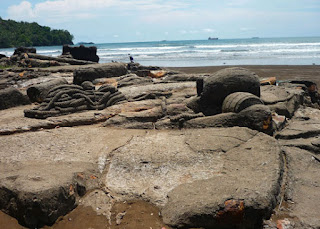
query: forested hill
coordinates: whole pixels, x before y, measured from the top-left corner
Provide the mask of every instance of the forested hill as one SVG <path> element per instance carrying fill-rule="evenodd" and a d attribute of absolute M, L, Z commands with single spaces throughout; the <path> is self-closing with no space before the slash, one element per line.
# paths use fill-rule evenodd
<path fill-rule="evenodd" d="M 46 26 L 41 26 L 35 22 L 31 23 L 23 22 L 18 22 L 11 20 L 3 20 L 0 16 L 0 48 L 4 48 L 24 46 L 28 47 L 31 46 L 47 46 L 69 44 L 73 44 L 72 39 L 73 41 L 73 36 L 66 30 L 56 30 Z"/>

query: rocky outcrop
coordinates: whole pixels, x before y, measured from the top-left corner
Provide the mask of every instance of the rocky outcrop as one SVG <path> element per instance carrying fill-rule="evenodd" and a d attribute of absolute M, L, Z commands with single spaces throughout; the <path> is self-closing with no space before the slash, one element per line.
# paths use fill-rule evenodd
<path fill-rule="evenodd" d="M 30 104 L 30 102 L 27 96 L 22 94 L 18 89 L 12 88 L 5 88 L 7 89 L 0 90 L 0 110 L 6 109 L 17 106 L 22 105 Z"/>
<path fill-rule="evenodd" d="M 36 49 L 35 48 L 19 47 L 20 48 L 16 48 L 13 55 L 20 55 L 26 53 L 36 53 Z"/>
<path fill-rule="evenodd" d="M 198 93 L 200 96 L 199 104 L 200 106 L 200 110 L 206 115 L 213 115 L 221 112 L 222 103 L 227 96 L 235 92 L 248 92 L 259 97 L 260 97 L 260 82 L 258 76 L 254 73 L 246 69 L 236 67 L 238 68 L 229 68 L 221 70 L 215 73 L 215 74 L 204 79 L 203 83 L 203 87 L 198 86 Z M 201 84 L 200 80 L 197 84 Z"/>
<path fill-rule="evenodd" d="M 99 62 L 99 58 L 97 55 L 97 49 L 95 46 L 87 47 L 83 46 L 85 45 L 81 45 L 77 47 L 72 47 L 68 45 L 64 45 L 63 48 L 62 56 L 70 54 L 74 59 L 81 60 L 90 61 L 98 63 Z"/>
<path fill-rule="evenodd" d="M 102 86 L 96 92 L 94 85 L 88 81 L 82 82 L 82 86 L 65 84 L 59 84 L 48 91 L 46 96 L 43 102 L 37 107 L 32 109 L 28 109 L 24 111 L 25 116 L 31 118 L 35 118 L 44 119 L 48 117 L 57 116 L 81 111 L 86 110 L 101 110 L 109 106 L 111 106 L 121 101 L 126 100 L 125 96 L 114 87 L 112 86 Z"/>

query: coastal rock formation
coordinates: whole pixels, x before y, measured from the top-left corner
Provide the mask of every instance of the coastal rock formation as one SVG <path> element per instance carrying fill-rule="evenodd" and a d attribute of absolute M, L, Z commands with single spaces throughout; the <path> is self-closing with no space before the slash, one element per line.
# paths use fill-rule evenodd
<path fill-rule="evenodd" d="M 50 89 L 54 88 L 54 87 L 62 84 L 66 84 L 68 83 L 66 79 L 62 78 L 60 78 L 46 82 L 37 84 L 32 86 L 27 89 L 27 94 L 31 102 L 43 102 L 47 95 Z"/>
<path fill-rule="evenodd" d="M 92 81 L 99 78 L 108 78 L 121 76 L 127 74 L 127 69 L 125 64 L 121 63 L 107 63 L 105 64 L 93 65 L 87 68 L 81 68 L 74 71 L 74 78 L 73 83 L 76 84 L 80 85 L 82 82 L 87 81 Z"/>
<path fill-rule="evenodd" d="M 6 109 L 17 106 L 22 105 L 30 104 L 30 102 L 27 96 L 22 94 L 18 89 L 12 88 L 5 88 L 7 89 L 0 90 L 0 110 Z"/>
<path fill-rule="evenodd" d="M 14 55 L 20 55 L 26 53 L 36 53 L 36 49 L 35 48 L 19 47 L 20 48 L 16 48 L 13 54 Z"/>
<path fill-rule="evenodd" d="M 112 86 L 102 86 L 96 92 L 94 85 L 90 82 L 86 81 L 82 83 L 82 86 L 65 84 L 58 85 L 49 90 L 43 102 L 36 108 L 30 109 L 24 111 L 26 117 L 43 119 L 49 117 L 60 115 L 87 110 L 100 110 L 124 100 L 126 100 L 125 96 L 114 87 Z"/>
<path fill-rule="evenodd" d="M 74 59 L 81 60 L 90 61 L 98 63 L 99 62 L 99 58 L 97 55 L 97 49 L 95 46 L 87 47 L 83 46 L 85 45 L 81 45 L 78 47 L 72 47 L 68 45 L 64 45 L 63 48 L 62 52 L 62 56 L 70 54 Z"/>
<path fill-rule="evenodd" d="M 247 92 L 260 97 L 260 82 L 258 76 L 254 73 L 246 69 L 237 67 L 238 68 L 228 68 L 221 70 L 217 72 L 213 75 L 204 79 L 203 83 L 203 87 L 197 87 L 199 88 L 197 93 L 200 95 L 200 99 L 199 103 L 201 111 L 206 115 L 213 115 L 221 112 L 222 103 L 227 96 L 235 92 Z"/>
<path fill-rule="evenodd" d="M 155 215 L 163 217 L 164 224 L 153 228 L 213 228 L 275 228 L 282 223 L 297 228 L 316 228 L 320 226 L 318 209 L 319 157 L 320 112 L 306 85 L 289 84 L 280 86 L 266 85 L 257 88 L 257 76 L 248 70 L 238 68 L 210 74 L 185 74 L 164 70 L 168 75 L 158 78 L 139 75 L 128 69 L 126 64 L 113 63 L 103 65 L 61 66 L 33 69 L 7 69 L 0 72 L 1 85 L 13 85 L 21 90 L 57 78 L 64 78 L 70 83 L 78 77 L 72 71 L 83 71 L 83 77 L 91 76 L 89 81 L 78 78 L 80 85 L 63 84 L 52 89 L 48 92 L 43 104 L 33 110 L 30 105 L 0 110 L 0 210 L 18 219 L 20 223 L 32 228 L 54 223 L 60 215 L 66 214 L 78 205 L 91 206 L 94 211 L 106 218 L 104 226 L 124 227 L 130 217 L 136 221 L 140 220 L 137 214 L 129 216 L 137 205 L 152 205 L 152 212 L 146 212 L 150 216 Z M 230 90 L 218 101 L 214 81 L 224 75 L 231 87 L 237 91 Z M 210 109 L 217 106 L 219 113 L 213 115 L 199 105 L 203 96 L 214 103 Z M 31 119 L 23 116 L 23 110 L 39 117 L 54 112 L 46 119 Z M 249 76 L 245 84 L 239 83 L 241 76 Z M 237 89 L 251 84 L 250 92 Z M 192 103 L 200 110 L 190 109 Z M 143 66 L 131 65 L 141 70 Z M 232 78 L 230 71 L 235 73 Z"/>

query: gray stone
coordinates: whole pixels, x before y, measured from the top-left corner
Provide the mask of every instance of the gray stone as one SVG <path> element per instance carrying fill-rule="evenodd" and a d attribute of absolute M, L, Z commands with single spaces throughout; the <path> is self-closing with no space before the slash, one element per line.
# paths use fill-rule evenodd
<path fill-rule="evenodd" d="M 228 68 L 221 70 L 217 72 L 213 75 L 204 79 L 203 90 L 200 97 L 201 109 L 205 115 L 210 115 L 218 113 L 219 109 L 221 110 L 221 107 L 224 99 L 230 94 L 236 92 L 248 92 L 257 96 L 260 97 L 260 82 L 258 76 L 254 73 L 244 68 L 234 67 L 236 68 Z"/>
<path fill-rule="evenodd" d="M 23 105 L 30 104 L 30 102 L 27 95 L 22 94 L 18 89 L 12 88 L 5 88 L 7 89 L 0 90 L 0 110 L 6 109 L 17 106 Z"/>
<path fill-rule="evenodd" d="M 74 71 L 74 79 L 73 83 L 76 84 L 80 85 L 82 82 L 87 81 L 92 81 L 98 78 L 107 78 L 116 77 L 124 75 L 128 74 L 127 73 L 126 65 L 122 63 L 105 63 L 107 64 L 92 65 L 89 67 L 84 68 L 80 68 Z"/>
<path fill-rule="evenodd" d="M 225 162 L 221 170 L 213 176 L 206 179 L 199 180 L 182 184 L 174 188 L 168 195 L 168 201 L 162 210 L 164 222 L 173 227 L 184 228 L 260 228 L 263 219 L 269 218 L 276 203 L 276 197 L 279 192 L 282 167 L 280 158 L 281 150 L 276 141 L 270 137 L 262 134 L 257 134 L 248 141 L 242 143 L 234 148 L 226 149 L 224 154 L 220 154 L 220 158 Z M 203 134 L 194 140 L 198 146 L 190 145 L 194 150 L 205 150 L 203 143 L 205 140 Z M 216 139 L 215 142 L 219 145 L 225 144 L 224 139 Z M 211 151 L 211 154 L 217 154 L 222 148 Z"/>

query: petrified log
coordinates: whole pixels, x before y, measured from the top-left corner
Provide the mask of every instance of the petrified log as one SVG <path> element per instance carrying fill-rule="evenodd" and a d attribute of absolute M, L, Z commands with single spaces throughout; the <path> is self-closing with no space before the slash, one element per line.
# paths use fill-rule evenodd
<path fill-rule="evenodd" d="M 215 73 L 215 74 L 204 79 L 203 87 L 203 91 L 201 92 L 200 99 L 201 109 L 205 115 L 213 115 L 220 110 L 216 108 L 221 108 L 224 99 L 230 94 L 237 92 L 248 92 L 257 96 L 260 97 L 260 82 L 258 76 L 254 73 L 244 68 L 235 67 L 237 68 L 229 68 L 221 70 Z M 198 94 L 201 90 L 198 84 Z"/>
<path fill-rule="evenodd" d="M 75 70 L 74 75 L 74 79 L 73 83 L 76 84 L 80 85 L 82 82 L 87 81 L 92 81 L 99 78 L 107 78 L 116 77 L 124 75 L 128 74 L 127 73 L 126 65 L 123 63 L 105 63 L 107 64 L 102 64 L 91 66 L 87 68 L 83 68 L 81 69 Z"/>
<path fill-rule="evenodd" d="M 49 91 L 44 101 L 36 108 L 24 111 L 26 117 L 44 119 L 48 117 L 61 115 L 85 110 L 100 110 L 124 100 L 126 100 L 125 96 L 114 87 L 109 85 L 100 87 L 96 92 L 91 82 L 83 82 L 83 86 L 75 85 L 71 85 L 65 84 L 56 86 Z"/>
<path fill-rule="evenodd" d="M 50 89 L 54 88 L 56 86 L 68 83 L 66 79 L 62 78 L 57 79 L 51 80 L 50 81 L 42 83 L 37 84 L 32 86 L 27 89 L 27 94 L 31 102 L 43 102 L 43 101 L 46 97 Z"/>
<path fill-rule="evenodd" d="M 222 108 L 222 112 L 225 113 L 229 112 L 233 112 L 237 113 L 253 105 L 259 104 L 263 104 L 262 100 L 258 97 L 250 93 L 244 92 L 236 92 L 227 96 L 223 102 Z"/>
<path fill-rule="evenodd" d="M 30 102 L 27 96 L 23 95 L 18 89 L 14 88 L 5 88 L 7 89 L 0 90 L 0 110 L 6 109 L 8 108 L 17 106 L 22 105 L 30 104 Z"/>
<path fill-rule="evenodd" d="M 43 60 L 56 61 L 62 63 L 66 63 L 72 65 L 81 65 L 92 64 L 96 64 L 95 62 L 83 60 L 79 60 L 70 58 L 57 57 L 47 56 L 31 53 L 28 53 L 28 57 L 35 59 Z"/>

